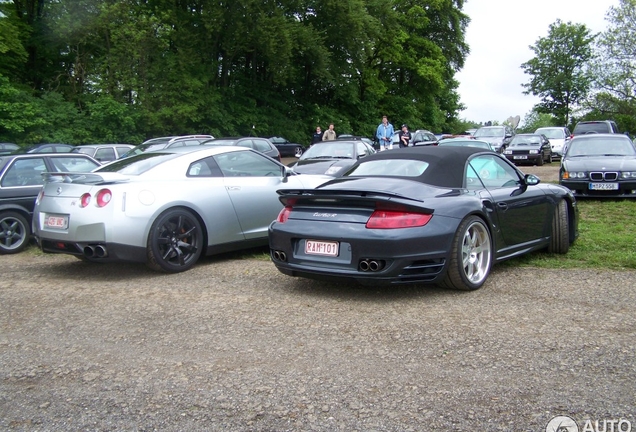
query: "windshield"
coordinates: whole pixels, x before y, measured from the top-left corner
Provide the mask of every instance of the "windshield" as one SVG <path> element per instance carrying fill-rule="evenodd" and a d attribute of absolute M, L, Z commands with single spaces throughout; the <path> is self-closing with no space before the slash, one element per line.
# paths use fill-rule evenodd
<path fill-rule="evenodd" d="M 518 146 L 541 145 L 541 137 L 534 135 L 526 136 L 520 135 L 516 135 L 510 143 L 510 147 Z"/>
<path fill-rule="evenodd" d="M 128 175 L 138 175 L 147 171 L 165 161 L 178 156 L 178 154 L 172 153 L 156 153 L 143 153 L 123 159 L 119 159 L 97 169 L 93 172 L 115 172 Z"/>
<path fill-rule="evenodd" d="M 632 156 L 636 155 L 636 150 L 630 140 L 624 136 L 619 139 L 595 138 L 581 137 L 583 138 L 573 139 L 568 147 L 567 154 L 568 157 L 584 156 L 602 156 L 606 155 L 621 156 Z"/>
<path fill-rule="evenodd" d="M 502 127 L 498 127 L 496 128 L 481 128 L 476 131 L 474 135 L 476 137 L 500 137 L 504 136 L 504 128 Z"/>
<path fill-rule="evenodd" d="M 236 141 L 237 140 L 221 139 L 216 139 L 214 140 L 210 140 L 202 142 L 201 145 L 205 145 L 224 146 L 230 146 L 235 145 Z"/>
<path fill-rule="evenodd" d="M 323 142 L 317 143 L 312 146 L 301 156 L 299 160 L 317 159 L 348 158 L 355 158 L 355 144 L 350 142 L 339 142 L 335 141 L 333 142 Z"/>

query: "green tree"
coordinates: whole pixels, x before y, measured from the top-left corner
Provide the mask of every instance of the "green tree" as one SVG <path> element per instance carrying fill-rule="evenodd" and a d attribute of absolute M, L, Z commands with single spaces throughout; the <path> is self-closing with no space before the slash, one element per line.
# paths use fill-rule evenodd
<path fill-rule="evenodd" d="M 541 101 L 536 107 L 538 112 L 551 114 L 558 120 L 561 125 L 568 125 L 572 111 L 588 94 L 590 90 L 592 79 L 588 66 L 593 57 L 592 45 L 595 37 L 584 24 L 564 23 L 559 20 L 549 26 L 548 37 L 539 38 L 530 48 L 536 56 L 520 66 L 525 73 L 532 76 L 529 82 L 521 85 L 526 89 L 523 93 L 539 96 Z"/>

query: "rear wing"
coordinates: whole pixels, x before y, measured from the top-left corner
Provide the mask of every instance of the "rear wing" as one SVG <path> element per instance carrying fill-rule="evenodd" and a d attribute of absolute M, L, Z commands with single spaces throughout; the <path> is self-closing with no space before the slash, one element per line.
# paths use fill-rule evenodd
<path fill-rule="evenodd" d="M 46 183 L 64 183 L 87 184 L 102 185 L 107 184 L 122 183 L 130 181 L 130 177 L 122 175 L 118 173 L 105 172 L 103 173 L 94 173 L 90 172 L 86 173 L 70 172 L 44 172 L 41 174 L 45 184 Z"/>

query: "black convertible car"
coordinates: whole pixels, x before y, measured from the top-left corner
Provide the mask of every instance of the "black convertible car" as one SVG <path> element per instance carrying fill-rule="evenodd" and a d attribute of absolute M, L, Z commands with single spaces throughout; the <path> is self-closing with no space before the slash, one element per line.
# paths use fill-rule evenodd
<path fill-rule="evenodd" d="M 383 152 L 367 156 L 333 179 L 311 190 L 279 190 L 279 198 L 285 207 L 269 228 L 270 255 L 275 265 L 284 274 L 315 279 L 350 279 L 366 284 L 433 283 L 452 289 L 472 290 L 480 288 L 486 280 L 493 263 L 541 249 L 556 253 L 567 253 L 578 234 L 578 207 L 570 189 L 552 184 L 542 185 L 536 176 L 524 174 L 502 156 L 489 150 L 467 147 L 426 146 Z"/>

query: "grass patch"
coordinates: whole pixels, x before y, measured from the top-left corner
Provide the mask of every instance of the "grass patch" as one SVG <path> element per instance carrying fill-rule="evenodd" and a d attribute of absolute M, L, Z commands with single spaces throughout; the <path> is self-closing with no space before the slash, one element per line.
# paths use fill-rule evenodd
<path fill-rule="evenodd" d="M 631 269 L 636 269 L 636 200 L 581 200 L 577 202 L 580 210 L 579 237 L 567 254 L 563 255 L 540 252 L 530 254 L 504 262 L 500 265 L 527 266 L 558 269 L 566 268 Z"/>

